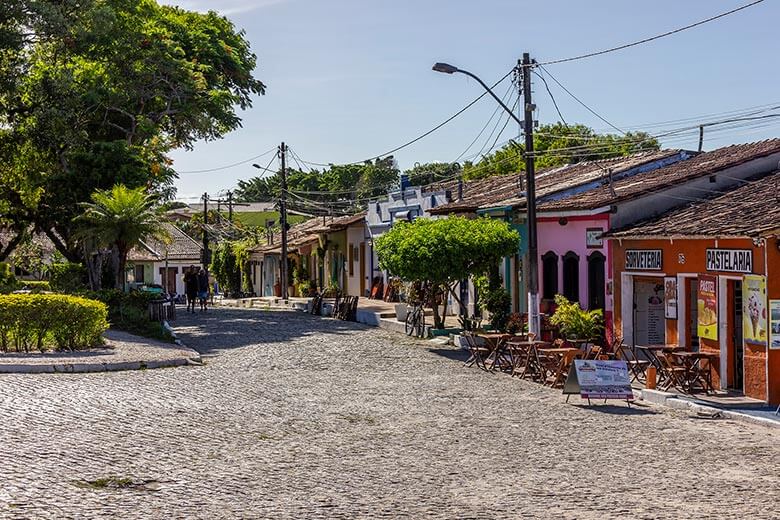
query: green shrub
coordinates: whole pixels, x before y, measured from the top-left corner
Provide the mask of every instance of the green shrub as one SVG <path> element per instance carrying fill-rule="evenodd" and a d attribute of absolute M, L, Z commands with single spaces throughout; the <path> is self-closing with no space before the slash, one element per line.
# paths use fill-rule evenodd
<path fill-rule="evenodd" d="M 16 279 L 13 273 L 13 271 L 10 265 L 6 263 L 0 263 L 0 294 L 9 293 L 17 289 L 16 283 Z"/>
<path fill-rule="evenodd" d="M 47 281 L 42 281 L 20 280 L 16 284 L 19 289 L 32 291 L 32 293 L 51 292 L 51 284 Z"/>
<path fill-rule="evenodd" d="M 562 295 L 555 295 L 556 311 L 550 319 L 551 323 L 559 328 L 563 336 L 568 339 L 593 340 L 597 340 L 604 331 L 603 311 L 599 309 L 590 311 L 583 310 L 577 302 L 571 302 Z"/>
<path fill-rule="evenodd" d="M 67 349 L 87 348 L 99 344 L 102 333 L 108 328 L 106 305 L 100 302 L 74 296 L 54 294 L 15 294 L 11 295 L 0 295 L 0 348 L 6 352 L 12 347 L 18 351 L 28 351 L 32 348 L 43 351 L 50 348 Z"/>
<path fill-rule="evenodd" d="M 92 291 L 83 293 L 88 297 L 104 303 L 108 308 L 108 320 L 113 328 L 141 336 L 169 341 L 173 339 L 168 331 L 158 322 L 149 320 L 148 307 L 150 302 L 159 299 L 159 295 L 151 293 L 139 291 L 124 292 L 117 289 L 106 289 L 99 291 Z"/>
<path fill-rule="evenodd" d="M 73 293 L 84 290 L 87 285 L 87 272 L 83 265 L 75 263 L 55 263 L 50 265 L 48 271 L 52 290 L 63 293 Z"/>

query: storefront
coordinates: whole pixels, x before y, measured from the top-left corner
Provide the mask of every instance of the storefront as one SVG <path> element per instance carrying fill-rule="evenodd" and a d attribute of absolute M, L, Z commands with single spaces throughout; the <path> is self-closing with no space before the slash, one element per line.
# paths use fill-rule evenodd
<path fill-rule="evenodd" d="M 780 285 L 777 281 L 767 284 L 768 262 L 774 261 L 768 275 L 780 276 L 780 265 L 776 239 L 694 239 L 677 237 L 665 239 L 613 239 L 615 266 L 615 329 L 622 332 L 625 343 L 635 345 L 669 344 L 718 355 L 718 363 L 713 374 L 715 388 L 729 390 L 762 400 L 780 401 L 780 303 L 771 298 L 780 298 Z"/>

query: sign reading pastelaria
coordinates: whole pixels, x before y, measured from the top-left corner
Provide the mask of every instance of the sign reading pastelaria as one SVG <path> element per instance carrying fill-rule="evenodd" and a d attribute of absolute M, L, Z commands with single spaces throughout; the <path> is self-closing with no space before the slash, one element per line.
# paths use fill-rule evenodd
<path fill-rule="evenodd" d="M 721 249 L 706 249 L 706 271 L 736 272 L 743 273 L 751 273 L 753 269 L 753 250 Z"/>
<path fill-rule="evenodd" d="M 718 305 L 717 290 L 718 280 L 717 276 L 699 274 L 698 279 L 697 323 L 698 337 L 717 341 L 718 338 Z"/>
<path fill-rule="evenodd" d="M 766 306 L 766 280 L 764 276 L 756 275 L 745 275 L 743 278 L 742 290 L 743 306 L 743 339 L 746 344 L 765 346 L 768 338 L 767 323 L 768 312 Z"/>

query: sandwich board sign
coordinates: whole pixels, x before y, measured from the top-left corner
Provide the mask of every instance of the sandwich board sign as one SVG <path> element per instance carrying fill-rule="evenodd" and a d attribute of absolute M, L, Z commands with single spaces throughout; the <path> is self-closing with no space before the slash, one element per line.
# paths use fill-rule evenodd
<path fill-rule="evenodd" d="M 563 394 L 569 396 L 573 394 L 579 394 L 583 399 L 587 399 L 590 403 L 590 399 L 619 399 L 629 402 L 634 399 L 633 392 L 631 388 L 628 367 L 625 360 L 574 360 L 563 388 Z"/>

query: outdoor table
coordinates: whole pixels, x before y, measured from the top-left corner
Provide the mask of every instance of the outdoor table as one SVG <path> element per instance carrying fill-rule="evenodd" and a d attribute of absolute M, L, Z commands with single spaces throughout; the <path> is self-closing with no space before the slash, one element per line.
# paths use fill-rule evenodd
<path fill-rule="evenodd" d="M 700 383 L 706 393 L 714 393 L 711 374 L 712 370 L 713 362 L 719 358 L 719 354 L 703 352 L 692 352 L 684 351 L 682 352 L 672 352 L 672 356 L 680 360 L 685 368 L 683 385 L 685 391 L 692 393 L 696 383 Z M 706 369 L 701 366 L 702 359 L 707 362 Z"/>
<path fill-rule="evenodd" d="M 500 368 L 511 367 L 511 362 L 505 350 L 505 346 L 508 339 L 511 338 L 511 335 L 502 333 L 482 333 L 477 335 L 484 340 L 486 345 L 491 351 L 486 360 L 486 365 L 490 370 L 494 370 L 497 366 Z"/>
<path fill-rule="evenodd" d="M 581 352 L 576 348 L 536 348 L 535 350 L 536 363 L 539 368 L 543 384 L 546 384 L 548 377 L 548 373 L 552 373 L 553 377 L 551 387 L 556 384 L 563 374 L 563 371 L 569 368 L 562 365 L 567 353 L 572 352 Z M 547 357 L 547 363 L 541 360 Z"/>
<path fill-rule="evenodd" d="M 662 367 L 661 364 L 657 357 L 657 353 L 661 352 L 668 353 L 672 353 L 681 348 L 677 345 L 654 344 L 652 345 L 645 345 L 641 346 L 639 345 L 635 346 L 635 349 L 641 351 L 649 362 L 655 366 L 659 371 Z"/>
<path fill-rule="evenodd" d="M 540 346 L 549 346 L 549 342 L 538 340 L 528 340 L 515 337 L 508 340 L 505 345 L 509 352 L 512 365 L 512 375 L 519 375 L 524 378 L 527 374 L 538 375 L 538 369 L 536 365 L 536 348 Z"/>

